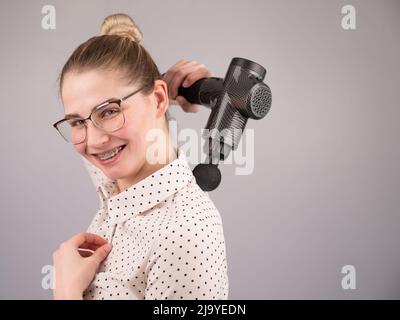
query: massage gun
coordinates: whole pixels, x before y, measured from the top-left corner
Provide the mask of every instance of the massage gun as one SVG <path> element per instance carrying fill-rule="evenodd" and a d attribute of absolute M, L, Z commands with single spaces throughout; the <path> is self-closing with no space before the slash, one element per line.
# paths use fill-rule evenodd
<path fill-rule="evenodd" d="M 199 104 L 211 108 L 211 112 L 202 137 L 209 141 L 204 146 L 207 157 L 206 163 L 199 164 L 194 168 L 193 173 L 199 186 L 205 191 L 211 191 L 217 188 L 221 180 L 221 174 L 218 168 L 219 161 L 226 159 L 231 150 L 235 150 L 239 143 L 243 131 L 249 118 L 258 120 L 264 117 L 268 112 L 271 106 L 272 98 L 270 88 L 262 82 L 266 74 L 266 69 L 257 63 L 243 58 L 236 57 L 232 59 L 224 79 L 215 77 L 204 78 L 200 79 L 187 88 L 180 86 L 177 93 L 193 104 Z"/>

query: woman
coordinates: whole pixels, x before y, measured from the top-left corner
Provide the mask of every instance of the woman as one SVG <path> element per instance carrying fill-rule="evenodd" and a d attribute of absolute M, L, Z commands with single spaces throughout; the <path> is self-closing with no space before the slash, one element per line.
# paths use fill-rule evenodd
<path fill-rule="evenodd" d="M 86 232 L 79 233 L 63 243 L 53 255 L 55 274 L 54 299 L 228 299 L 228 281 L 224 238 L 221 218 L 211 199 L 199 188 L 182 151 L 174 148 L 169 138 L 167 115 L 169 104 L 168 82 L 171 89 L 170 96 L 174 98 L 180 85 L 189 86 L 199 79 L 210 75 L 204 66 L 194 62 L 180 61 L 167 72 L 163 81 L 157 67 L 148 53 L 140 44 L 141 33 L 129 15 L 115 14 L 106 18 L 102 25 L 102 35 L 88 40 L 76 49 L 63 67 L 60 77 L 60 93 L 66 116 L 53 125 L 86 161 L 96 184 L 101 206 Z M 195 111 L 183 97 L 178 97 L 178 101 L 186 111 Z M 154 132 L 163 136 L 155 145 L 149 138 Z"/>

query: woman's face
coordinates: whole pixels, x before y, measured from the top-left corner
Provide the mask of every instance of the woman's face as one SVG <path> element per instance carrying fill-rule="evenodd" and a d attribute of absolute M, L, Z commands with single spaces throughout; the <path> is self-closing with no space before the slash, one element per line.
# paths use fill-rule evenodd
<path fill-rule="evenodd" d="M 87 129 L 86 141 L 74 146 L 76 151 L 97 167 L 109 178 L 114 180 L 134 178 L 146 164 L 146 151 L 150 143 L 145 137 L 149 130 L 155 128 L 163 129 L 164 116 L 168 106 L 168 95 L 166 83 L 161 80 L 156 80 L 154 90 L 150 95 L 146 96 L 140 91 L 121 103 L 121 107 L 125 118 L 125 122 L 122 128 L 111 133 L 107 133 L 94 126 L 90 120 L 86 121 Z M 117 72 L 96 71 L 79 73 L 71 72 L 65 75 L 61 94 L 63 102 L 65 114 L 78 114 L 80 119 L 88 117 L 93 107 L 98 105 L 109 99 L 114 98 L 118 99 L 126 96 L 139 88 L 139 84 L 127 85 Z M 114 160 L 108 163 L 101 161 L 96 154 L 101 154 L 120 146 L 125 146 L 115 158 Z"/>

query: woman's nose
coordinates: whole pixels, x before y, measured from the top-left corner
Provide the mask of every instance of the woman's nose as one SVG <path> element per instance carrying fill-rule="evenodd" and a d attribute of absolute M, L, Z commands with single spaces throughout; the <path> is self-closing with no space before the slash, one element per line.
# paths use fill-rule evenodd
<path fill-rule="evenodd" d="M 101 146 L 103 145 L 110 140 L 110 137 L 108 133 L 101 129 L 95 126 L 91 121 L 87 121 L 86 133 L 87 143 L 88 146 L 96 148 L 97 146 Z"/>

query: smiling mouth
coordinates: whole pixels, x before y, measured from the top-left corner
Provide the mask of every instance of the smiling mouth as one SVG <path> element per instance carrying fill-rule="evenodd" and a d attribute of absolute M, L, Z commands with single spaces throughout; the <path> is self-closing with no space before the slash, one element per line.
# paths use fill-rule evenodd
<path fill-rule="evenodd" d="M 93 154 L 92 155 L 102 162 L 113 159 L 126 147 L 126 145 L 122 145 L 122 146 L 117 147 L 108 152 L 103 153 Z"/>

